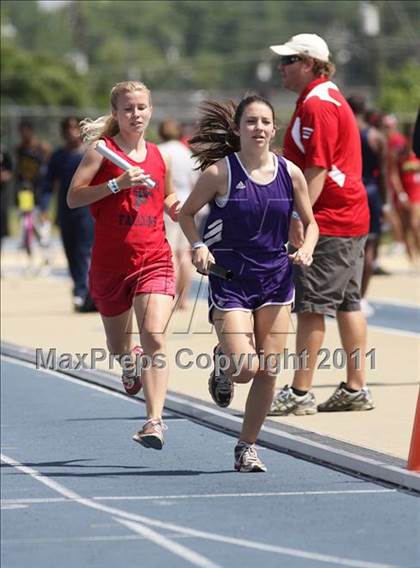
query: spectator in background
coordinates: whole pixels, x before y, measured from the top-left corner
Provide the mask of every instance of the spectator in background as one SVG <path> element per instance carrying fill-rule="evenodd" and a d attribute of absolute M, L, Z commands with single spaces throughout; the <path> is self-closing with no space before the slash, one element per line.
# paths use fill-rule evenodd
<path fill-rule="evenodd" d="M 397 206 L 400 212 L 408 254 L 413 262 L 417 263 L 420 255 L 420 160 L 415 154 L 412 147 L 413 133 L 413 126 L 407 123 L 404 127 L 404 133 L 406 137 L 406 145 L 400 152 L 398 158 L 398 171 L 403 189 L 408 198 L 408 207 L 402 207 L 397 201 Z"/>
<path fill-rule="evenodd" d="M 355 118 L 347 102 L 337 87 L 330 79 L 335 70 L 326 41 L 314 34 L 299 34 L 291 38 L 287 43 L 270 47 L 280 57 L 279 66 L 284 87 L 298 94 L 297 104 L 284 138 L 284 156 L 302 169 L 308 184 L 309 195 L 321 236 L 315 248 L 313 264 L 307 268 L 295 267 L 297 327 L 296 354 L 307 352 L 307 366 L 296 370 L 291 388 L 285 386 L 274 399 L 270 412 L 274 415 L 294 414 L 299 415 L 346 410 L 369 410 L 375 407 L 365 381 L 366 321 L 360 309 L 360 293 L 365 244 L 369 226 L 369 214 L 366 191 L 362 182 L 361 142 Z M 317 359 L 325 334 L 325 316 L 336 317 L 342 345 L 347 357 L 347 376 L 327 401 L 317 406 L 311 388 Z M 295 213 L 288 240 L 297 248 L 303 243 L 303 226 Z"/>
<path fill-rule="evenodd" d="M 391 216 L 392 228 L 395 244 L 392 249 L 394 253 L 401 254 L 406 252 L 410 258 L 410 255 L 405 237 L 403 222 L 404 213 L 409 207 L 409 200 L 402 184 L 398 164 L 400 155 L 406 145 L 406 140 L 402 133 L 398 131 L 398 122 L 396 116 L 392 114 L 386 114 L 382 116 L 381 127 L 385 135 L 387 142 L 387 166 L 388 186 L 390 190 L 390 198 L 395 214 Z"/>
<path fill-rule="evenodd" d="M 194 134 L 196 127 L 197 126 L 192 123 L 188 122 L 188 123 L 184 122 L 180 125 L 181 133 L 180 138 L 180 142 L 186 146 L 188 148 L 190 148 L 190 140 Z"/>
<path fill-rule="evenodd" d="M 413 138 L 412 142 L 413 146 L 413 150 L 418 159 L 419 157 L 420 159 L 420 109 L 417 114 L 417 116 L 414 128 L 413 134 Z"/>
<path fill-rule="evenodd" d="M 51 147 L 45 142 L 41 141 L 36 137 L 32 123 L 27 120 L 22 120 L 19 126 L 20 143 L 17 147 L 15 153 L 15 174 L 17 203 L 22 219 L 22 244 L 31 260 L 33 252 L 33 240 L 32 235 L 36 236 L 43 250 L 43 263 L 46 267 L 50 263 L 48 254 L 50 235 L 50 222 L 38 218 L 40 194 L 48 160 L 51 153 Z"/>
<path fill-rule="evenodd" d="M 23 187 L 31 190 L 34 195 L 34 203 L 38 206 L 43 179 L 45 175 L 47 162 L 51 153 L 51 149 L 48 143 L 41 141 L 36 137 L 32 123 L 27 120 L 22 120 L 19 126 L 20 143 L 16 149 L 16 158 L 15 171 L 17 187 L 17 192 Z"/>
<path fill-rule="evenodd" d="M 79 119 L 73 115 L 63 119 L 61 123 L 61 132 L 65 145 L 55 150 L 48 164 L 47 172 L 40 197 L 40 207 L 45 219 L 53 191 L 58 185 L 57 219 L 70 274 L 73 281 L 73 308 L 79 312 L 96 311 L 88 290 L 88 275 L 93 237 L 93 219 L 87 206 L 74 209 L 69 208 L 66 201 L 67 193 L 71 180 L 77 168 L 83 157 L 85 150 L 80 134 Z"/>
<path fill-rule="evenodd" d="M 9 183 L 13 176 L 13 171 L 11 158 L 9 154 L 1 148 L 0 156 L 1 162 L 0 196 L 0 229 L 1 233 L 0 248 L 1 253 L 1 245 L 3 238 L 9 235 L 8 215 L 9 211 L 9 191 L 8 193 Z"/>
<path fill-rule="evenodd" d="M 377 257 L 381 231 L 382 211 L 389 212 L 390 208 L 388 194 L 386 174 L 387 144 L 384 135 L 375 127 L 368 124 L 366 120 L 366 103 L 363 97 L 355 95 L 346 99 L 355 115 L 360 134 L 362 155 L 362 179 L 367 192 L 370 217 L 369 233 L 365 248 L 364 266 L 361 290 L 361 308 L 366 317 L 373 315 L 374 310 L 365 298 L 369 282 L 374 270 L 374 263 Z"/>
<path fill-rule="evenodd" d="M 199 175 L 194 170 L 194 163 L 190 149 L 181 142 L 181 126 L 176 120 L 168 119 L 159 124 L 159 135 L 163 142 L 158 148 L 170 159 L 172 178 L 175 191 L 182 205 L 189 195 Z M 187 308 L 187 302 L 192 276 L 191 249 L 188 241 L 182 231 L 179 224 L 171 219 L 169 215 L 165 214 L 165 222 L 166 236 L 174 254 L 176 274 L 176 285 L 177 299 L 176 308 L 182 310 Z"/>

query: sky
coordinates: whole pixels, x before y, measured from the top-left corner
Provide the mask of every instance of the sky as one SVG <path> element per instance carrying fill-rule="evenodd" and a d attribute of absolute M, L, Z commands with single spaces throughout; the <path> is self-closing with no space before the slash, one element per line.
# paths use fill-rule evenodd
<path fill-rule="evenodd" d="M 51 11 L 59 9 L 64 5 L 69 4 L 71 0 L 38 0 L 38 4 L 42 7 L 41 8 L 47 11 Z"/>

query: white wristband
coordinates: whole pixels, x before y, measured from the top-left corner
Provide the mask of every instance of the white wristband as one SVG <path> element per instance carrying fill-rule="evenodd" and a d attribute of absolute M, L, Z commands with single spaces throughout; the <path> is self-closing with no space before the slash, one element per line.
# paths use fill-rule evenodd
<path fill-rule="evenodd" d="M 300 220 L 300 217 L 298 213 L 296 212 L 298 211 L 292 211 L 291 217 L 294 219 Z"/>
<path fill-rule="evenodd" d="M 110 191 L 114 194 L 118 193 L 120 190 L 120 188 L 116 179 L 112 179 L 108 181 L 107 186 Z"/>
<path fill-rule="evenodd" d="M 195 241 L 191 246 L 191 248 L 194 250 L 203 247 L 207 247 L 207 245 L 202 241 Z"/>
<path fill-rule="evenodd" d="M 408 201 L 408 195 L 405 191 L 398 193 L 398 198 L 401 203 L 404 203 Z"/>

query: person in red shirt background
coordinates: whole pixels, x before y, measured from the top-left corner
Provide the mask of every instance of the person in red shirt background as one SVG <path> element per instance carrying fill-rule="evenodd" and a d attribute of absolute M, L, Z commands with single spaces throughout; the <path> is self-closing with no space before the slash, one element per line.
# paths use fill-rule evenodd
<path fill-rule="evenodd" d="M 366 191 L 362 182 L 361 141 L 355 118 L 347 102 L 330 78 L 335 71 L 326 42 L 315 34 L 299 34 L 291 38 L 286 44 L 270 47 L 280 58 L 279 65 L 284 87 L 299 95 L 284 141 L 284 156 L 302 169 L 308 184 L 309 194 L 314 213 L 320 232 L 312 266 L 304 269 L 297 267 L 295 273 L 297 325 L 296 354 L 307 351 L 307 364 L 296 370 L 291 388 L 285 386 L 275 398 L 270 411 L 271 415 L 312 414 L 318 411 L 367 410 L 374 408 L 372 397 L 365 383 L 366 320 L 360 310 L 360 292 L 365 242 L 369 228 L 369 215 Z M 336 316 L 342 345 L 347 357 L 347 381 L 341 383 L 327 401 L 317 406 L 311 388 L 317 359 L 325 334 L 325 316 Z M 300 220 L 295 215 L 289 236 L 290 243 L 296 247 L 301 246 L 303 233 Z"/>
<path fill-rule="evenodd" d="M 391 194 L 391 214 L 389 218 L 394 241 L 393 252 L 399 254 L 406 252 L 410 259 L 412 256 L 409 245 L 407 242 L 404 225 L 407 221 L 408 211 L 410 207 L 408 197 L 402 184 L 399 169 L 399 156 L 406 146 L 406 138 L 398 129 L 398 122 L 395 114 L 385 114 L 380 117 L 379 127 L 383 132 L 387 141 L 387 168 L 388 184 Z"/>
<path fill-rule="evenodd" d="M 392 191 L 392 203 L 395 221 L 392 226 L 395 243 L 394 251 L 399 253 L 406 252 L 410 262 L 415 263 L 419 254 L 418 217 L 416 202 L 416 187 L 419 183 L 418 178 L 415 174 L 416 168 L 416 157 L 412 149 L 412 128 L 410 124 L 405 125 L 405 131 L 403 135 L 398 129 L 398 122 L 396 116 L 392 114 L 386 114 L 381 117 L 381 127 L 387 139 L 387 170 L 390 187 Z M 406 166 L 401 165 L 407 161 Z M 395 231 L 395 225 L 397 225 L 397 231 Z"/>
<path fill-rule="evenodd" d="M 143 385 L 148 419 L 143 428 L 132 437 L 147 448 L 162 449 L 164 425 L 161 418 L 167 388 L 168 372 L 166 361 L 159 358 L 166 356 L 165 329 L 169 320 L 175 294 L 175 284 L 171 250 L 165 236 L 163 217 L 164 208 L 175 221 L 179 211 L 179 203 L 173 191 L 167 163 L 157 147 L 145 140 L 145 132 L 152 114 L 151 93 L 144 84 L 132 81 L 115 84 L 111 92 L 111 115 L 92 121 L 86 118 L 82 123 L 82 137 L 91 143 L 103 138 L 108 147 L 133 166 L 126 172 L 99 154 L 93 144 L 89 147 L 72 180 L 66 200 L 70 208 L 90 205 L 95 222 L 95 230 L 89 279 L 91 295 L 102 318 L 109 350 L 123 366 L 123 386 L 128 394 L 135 395 Z M 137 321 L 144 356 L 152 363 L 142 370 L 142 376 L 131 350 L 131 331 L 133 311 Z M 156 184 L 152 190 L 145 182 L 150 176 Z"/>
<path fill-rule="evenodd" d="M 418 263 L 420 256 L 420 160 L 413 151 L 413 126 L 407 123 L 404 127 L 404 133 L 406 137 L 406 142 L 404 146 L 400 151 L 397 159 L 398 171 L 403 190 L 407 196 L 408 207 L 404 207 L 398 199 L 396 206 L 399 211 L 403 221 L 404 233 L 408 253 L 410 258 L 414 263 Z"/>

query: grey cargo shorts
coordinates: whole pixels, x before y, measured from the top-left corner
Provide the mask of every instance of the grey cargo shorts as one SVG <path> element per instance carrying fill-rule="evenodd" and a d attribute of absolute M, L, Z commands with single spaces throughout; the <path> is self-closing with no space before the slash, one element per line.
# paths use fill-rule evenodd
<path fill-rule="evenodd" d="M 360 310 L 360 292 L 364 261 L 364 249 L 367 236 L 357 237 L 339 237 L 321 236 L 316 246 L 313 257 L 313 264 L 309 267 L 305 268 L 294 266 L 294 280 L 296 291 L 294 312 L 298 313 L 311 312 L 335 317 L 337 311 L 351 312 Z"/>

